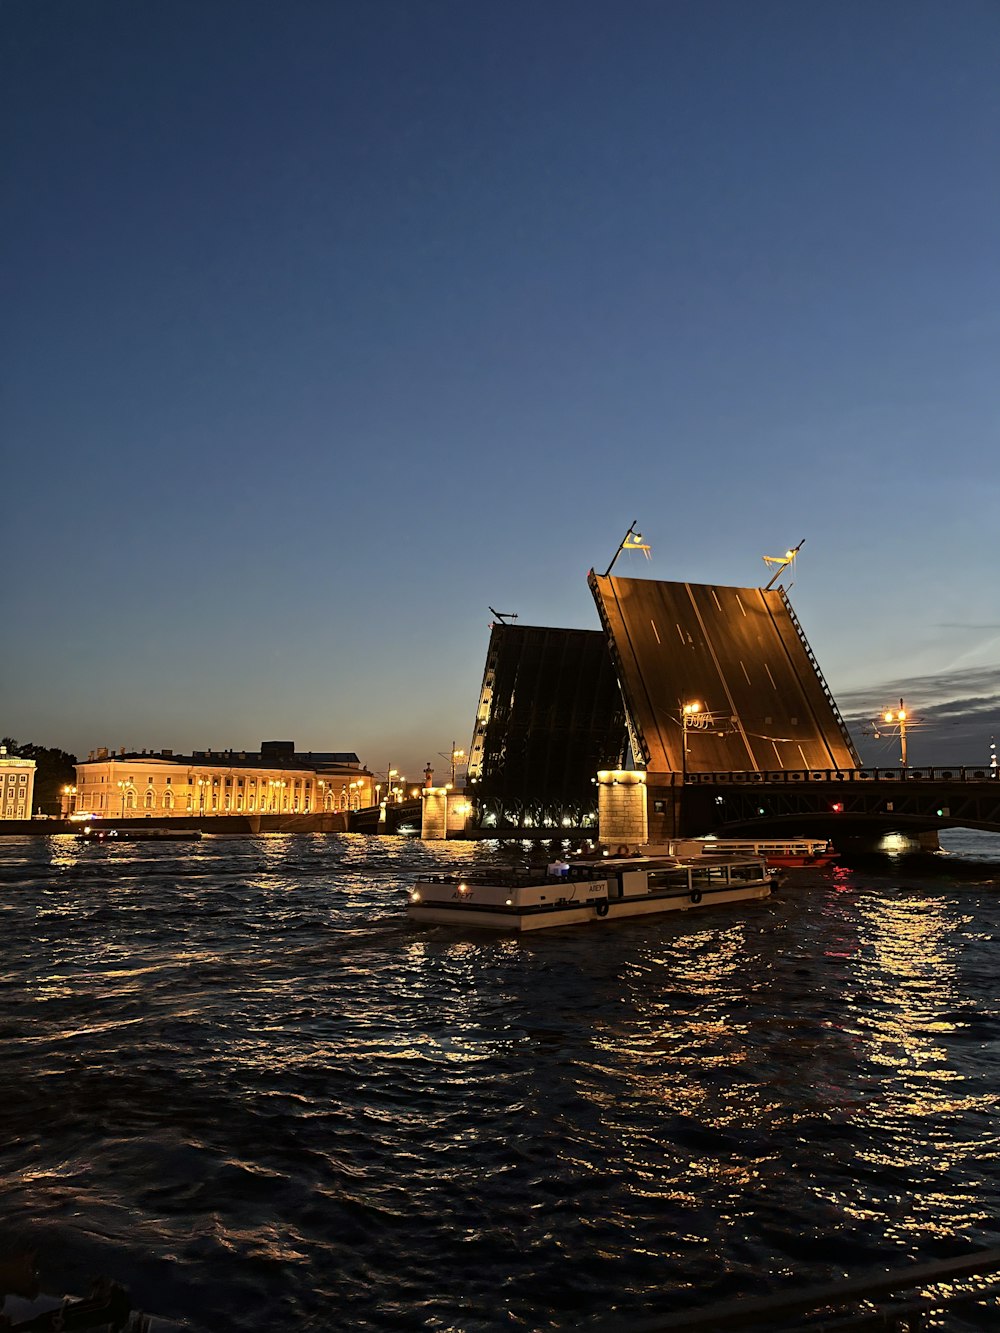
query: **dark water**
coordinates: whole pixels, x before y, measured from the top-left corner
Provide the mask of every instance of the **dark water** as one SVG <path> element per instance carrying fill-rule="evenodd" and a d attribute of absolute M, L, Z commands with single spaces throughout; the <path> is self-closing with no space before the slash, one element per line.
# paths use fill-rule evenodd
<path fill-rule="evenodd" d="M 92 846 L 65 839 L 0 839 L 0 1247 L 26 1238 L 38 1247 L 48 1287 L 82 1291 L 97 1272 L 124 1282 L 140 1306 L 191 1329 L 491 1330 L 578 1326 L 727 1298 L 1000 1244 L 1000 838 L 952 836 L 965 858 L 893 858 L 791 876 L 783 894 L 763 903 L 514 940 L 407 924 L 403 891 L 419 868 L 513 859 L 492 844 L 433 845 L 356 836 L 207 839 L 197 844 Z"/>

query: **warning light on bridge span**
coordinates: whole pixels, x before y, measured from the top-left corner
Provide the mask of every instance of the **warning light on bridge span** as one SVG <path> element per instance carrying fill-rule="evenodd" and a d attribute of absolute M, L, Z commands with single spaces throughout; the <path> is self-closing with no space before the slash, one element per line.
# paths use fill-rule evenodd
<path fill-rule="evenodd" d="M 837 802 L 832 804 L 832 811 L 836 813 L 843 812 L 843 803 Z"/>

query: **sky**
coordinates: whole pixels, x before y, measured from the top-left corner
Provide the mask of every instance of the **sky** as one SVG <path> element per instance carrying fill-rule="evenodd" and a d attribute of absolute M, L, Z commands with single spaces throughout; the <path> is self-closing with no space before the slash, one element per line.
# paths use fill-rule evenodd
<path fill-rule="evenodd" d="M 910 763 L 983 762 L 1000 720 L 1000 584 L 996 576 L 1000 375 L 1000 7 L 994 1 L 548 0 L 267 0 L 0 0 L 0 235 L 0 428 L 6 573 L 0 588 L 4 653 L 0 733 L 85 754 L 94 747 L 255 748 L 261 739 L 294 739 L 301 750 L 355 751 L 372 770 L 417 771 L 471 738 L 493 607 L 526 623 L 598 628 L 585 574 L 605 568 L 633 519 L 653 549 L 651 563 L 629 554 L 615 573 L 741 586 L 767 582 L 763 559 L 803 540 L 790 597 L 824 673 L 870 762 L 891 762 L 891 742 L 861 737 L 860 722 L 902 695 L 925 722 L 910 735 Z"/>

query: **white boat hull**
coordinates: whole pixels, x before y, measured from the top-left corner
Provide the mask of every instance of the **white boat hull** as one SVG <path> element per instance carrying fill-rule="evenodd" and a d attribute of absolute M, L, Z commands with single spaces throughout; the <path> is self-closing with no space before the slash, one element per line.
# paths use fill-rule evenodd
<path fill-rule="evenodd" d="M 653 882 L 651 871 L 662 868 L 663 863 L 618 863 L 617 875 L 609 864 L 607 877 L 599 881 L 549 880 L 516 888 L 437 879 L 418 883 L 407 910 L 410 919 L 421 924 L 458 926 L 516 933 L 569 926 L 610 924 L 621 920 L 763 899 L 771 895 L 771 880 L 762 867 L 748 879 L 746 865 L 741 867 L 744 879 L 729 883 L 729 869 L 713 872 L 726 876 L 721 883 L 697 866 L 690 875 L 675 862 L 670 871 L 687 879 L 684 885 L 652 891 L 643 886 Z"/>

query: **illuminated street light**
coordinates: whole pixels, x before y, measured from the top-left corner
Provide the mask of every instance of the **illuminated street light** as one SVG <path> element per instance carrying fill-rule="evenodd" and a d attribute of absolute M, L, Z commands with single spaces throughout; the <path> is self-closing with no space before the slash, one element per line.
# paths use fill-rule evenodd
<path fill-rule="evenodd" d="M 702 709 L 701 702 L 691 701 L 682 705 L 680 717 L 682 732 L 682 785 L 686 780 L 688 745 L 688 730 L 693 725 L 697 725 Z"/>
<path fill-rule="evenodd" d="M 130 790 L 134 790 L 134 784 L 131 779 L 126 779 L 118 782 L 117 785 L 121 792 L 121 813 L 120 817 L 124 818 L 126 798 L 126 793 Z"/>
<path fill-rule="evenodd" d="M 885 723 L 898 725 L 899 729 L 901 748 L 901 767 L 905 768 L 907 764 L 907 714 L 904 707 L 904 702 L 901 697 L 898 709 L 887 709 L 882 716 Z"/>
<path fill-rule="evenodd" d="M 450 753 L 438 752 L 442 757 L 450 761 L 451 780 L 451 785 L 454 787 L 456 780 L 456 768 L 466 760 L 466 751 L 462 748 L 456 748 L 456 744 L 453 740 Z"/>
<path fill-rule="evenodd" d="M 65 819 L 70 814 L 75 811 L 75 797 L 77 793 L 77 787 L 74 785 L 64 785 L 62 788 L 62 806 L 61 817 Z"/>

